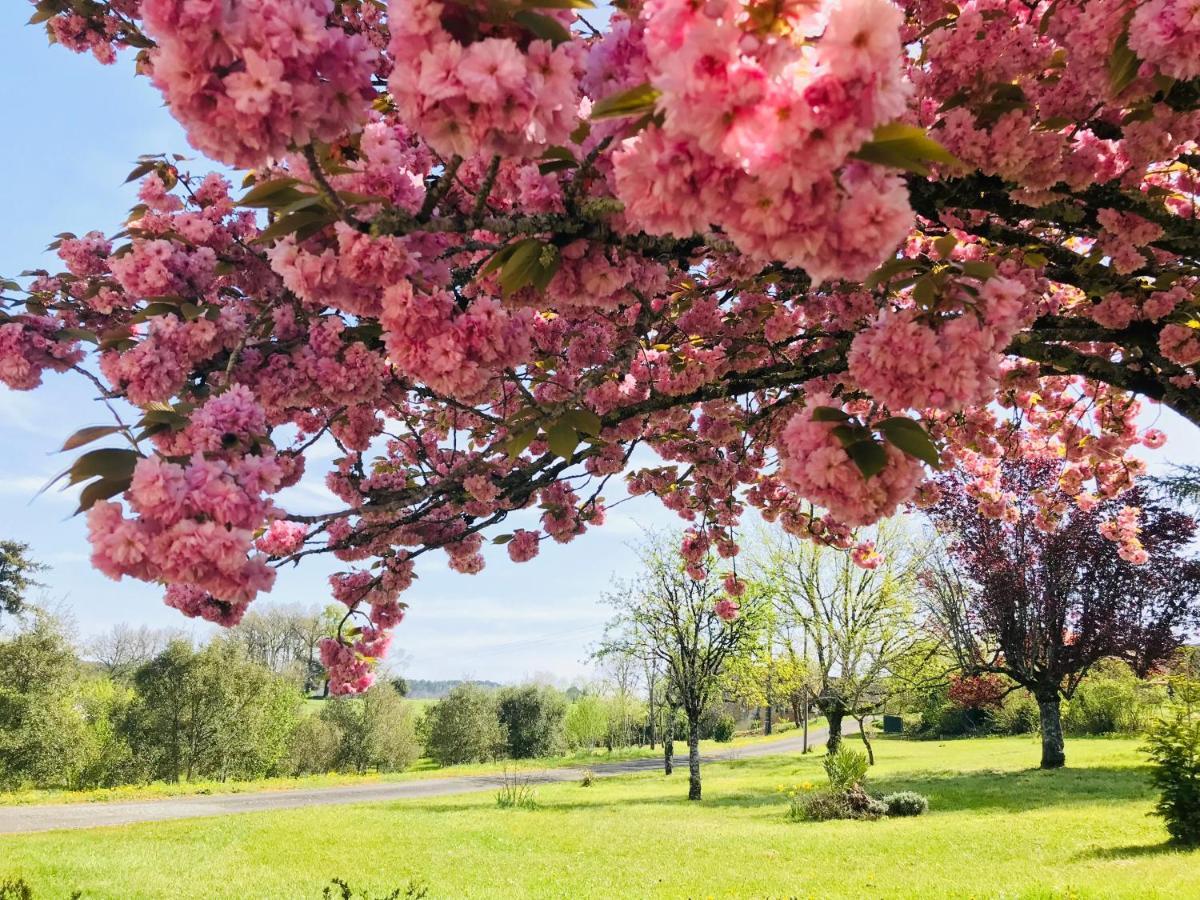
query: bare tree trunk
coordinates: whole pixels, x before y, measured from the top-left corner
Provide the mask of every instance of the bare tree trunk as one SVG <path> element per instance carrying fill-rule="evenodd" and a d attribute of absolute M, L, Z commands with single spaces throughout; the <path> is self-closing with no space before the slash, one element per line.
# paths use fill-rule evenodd
<path fill-rule="evenodd" d="M 810 751 L 809 744 L 809 704 L 806 690 L 802 711 L 803 719 L 803 731 L 802 754 L 806 754 Z"/>
<path fill-rule="evenodd" d="M 689 786 L 688 799 L 694 801 L 701 800 L 701 782 L 699 749 L 700 731 L 700 713 L 688 711 L 689 727 L 688 740 L 689 772 Z"/>
<path fill-rule="evenodd" d="M 668 707 L 668 717 L 664 727 L 663 744 L 664 774 L 669 776 L 673 773 L 674 735 L 676 712 L 675 707 Z"/>
<path fill-rule="evenodd" d="M 764 721 L 764 735 L 768 736 L 772 734 L 773 730 L 773 710 L 769 701 L 765 708 Z"/>
<path fill-rule="evenodd" d="M 865 716 L 861 717 L 856 716 L 855 719 L 859 726 L 859 733 L 867 752 L 869 765 L 875 765 L 875 760 L 872 746 L 867 734 L 867 728 L 865 722 Z"/>
<path fill-rule="evenodd" d="M 1065 766 L 1064 740 L 1062 731 L 1060 698 L 1056 694 L 1048 695 L 1038 696 L 1042 742 L 1041 769 L 1053 769 Z"/>

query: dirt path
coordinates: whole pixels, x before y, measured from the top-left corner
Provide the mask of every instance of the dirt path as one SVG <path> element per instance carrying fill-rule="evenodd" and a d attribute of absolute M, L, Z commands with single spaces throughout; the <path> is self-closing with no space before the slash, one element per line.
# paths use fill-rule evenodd
<path fill-rule="evenodd" d="M 336 787 L 180 797 L 157 800 L 0 807 L 0 834 L 87 828 L 169 820 L 288 809 L 322 805 L 347 804 L 443 796 L 495 789 L 502 783 L 502 775 L 492 774 L 376 783 Z M 773 755 L 800 754 L 803 740 L 799 734 L 704 755 L 704 762 L 717 762 Z M 600 778 L 661 769 L 661 757 L 599 764 L 590 768 Z M 580 766 L 523 772 L 522 776 L 541 784 L 579 780 L 584 770 Z M 809 747 L 819 749 L 827 736 L 824 728 L 810 730 Z M 687 768 L 686 745 L 676 742 L 676 771 Z M 846 722 L 845 733 L 856 733 L 854 722 Z"/>

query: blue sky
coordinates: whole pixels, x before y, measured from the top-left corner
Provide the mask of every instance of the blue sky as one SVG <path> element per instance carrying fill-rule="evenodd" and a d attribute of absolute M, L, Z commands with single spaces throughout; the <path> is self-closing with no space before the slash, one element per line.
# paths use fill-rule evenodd
<path fill-rule="evenodd" d="M 0 6 L 0 32 L 7 36 L 0 62 L 0 111 L 6 134 L 0 145 L 0 275 L 11 276 L 24 269 L 58 263 L 43 247 L 60 231 L 119 230 L 125 211 L 135 203 L 134 186 L 122 184 L 139 153 L 190 152 L 182 133 L 163 108 L 158 93 L 123 62 L 109 68 L 46 44 L 42 30 L 25 26 L 30 5 L 10 0 Z M 413 677 L 513 680 L 545 671 L 569 679 L 587 674 L 586 647 L 600 636 L 607 612 L 598 599 L 613 575 L 629 571 L 634 557 L 628 545 L 644 528 L 677 522 L 651 499 L 638 497 L 611 512 L 608 525 L 566 546 L 546 545 L 536 561 L 518 566 L 510 564 L 502 549 L 488 549 L 490 566 L 474 578 L 449 572 L 441 557 L 421 561 L 418 584 L 407 593 L 410 615 L 396 634 L 405 672 Z M 14 393 L 0 386 L 0 439 L 5 466 L 0 478 L 0 536 L 25 541 L 51 569 L 44 578 L 47 599 L 69 609 L 83 635 L 123 622 L 187 628 L 199 636 L 207 630 L 162 605 L 160 588 L 129 580 L 116 583 L 91 570 L 83 519 L 71 516 L 75 497 L 55 492 L 33 496 L 68 460 L 52 452 L 77 428 L 106 421 L 82 378 L 51 375 L 36 393 Z M 328 598 L 325 577 L 335 568 L 318 560 L 281 574 L 273 593 L 259 603 L 325 604 Z M 1166 411 L 1151 414 L 1172 438 L 1158 457 L 1177 462 L 1200 462 L 1196 431 Z M 328 497 L 320 483 L 321 459 L 309 458 L 310 477 L 284 500 L 289 509 L 318 508 Z M 194 170 L 207 171 L 199 159 Z"/>

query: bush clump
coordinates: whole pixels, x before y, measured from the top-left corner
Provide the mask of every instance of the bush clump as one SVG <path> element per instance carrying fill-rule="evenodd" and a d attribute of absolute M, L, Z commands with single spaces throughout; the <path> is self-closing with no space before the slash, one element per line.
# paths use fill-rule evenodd
<path fill-rule="evenodd" d="M 862 752 L 851 749 L 843 745 L 835 752 L 826 756 L 823 765 L 832 790 L 844 792 L 865 781 L 869 765 L 867 756 Z"/>
<path fill-rule="evenodd" d="M 736 721 L 734 717 L 726 712 L 718 716 L 713 724 L 711 732 L 712 739 L 718 742 L 724 743 L 731 742 L 734 737 L 736 725 Z"/>
<path fill-rule="evenodd" d="M 882 802 L 886 808 L 886 815 L 894 817 L 909 817 L 922 815 L 928 811 L 928 801 L 926 797 L 916 792 L 906 791 L 886 795 L 882 798 Z"/>
<path fill-rule="evenodd" d="M 1164 820 L 1173 842 L 1186 846 L 1200 846 L 1200 682 L 1178 679 L 1172 682 L 1172 700 L 1168 712 L 1149 729 L 1146 749 L 1153 763 L 1150 779 L 1161 795 L 1155 809 Z"/>

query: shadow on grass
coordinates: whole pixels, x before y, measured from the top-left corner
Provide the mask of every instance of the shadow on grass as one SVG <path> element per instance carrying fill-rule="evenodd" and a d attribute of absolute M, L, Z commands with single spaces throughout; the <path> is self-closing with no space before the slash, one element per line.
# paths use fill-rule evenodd
<path fill-rule="evenodd" d="M 1076 855 L 1075 859 L 1105 859 L 1109 860 L 1134 859 L 1153 856 L 1195 854 L 1196 860 L 1200 863 L 1200 848 L 1189 848 L 1166 842 L 1156 844 L 1140 845 L 1132 845 L 1116 847 L 1099 847 L 1091 848 Z"/>
<path fill-rule="evenodd" d="M 1079 769 L 1006 771 L 984 770 L 962 773 L 921 772 L 870 779 L 869 790 L 880 795 L 900 791 L 916 791 L 928 796 L 933 813 L 984 810 L 1015 812 L 1081 804 L 1106 803 L 1117 804 L 1151 799 L 1154 795 L 1143 768 L 1093 767 Z M 539 806 L 539 811 L 550 814 L 578 810 L 618 810 L 638 806 L 689 806 L 686 796 L 687 770 L 677 770 L 675 775 L 660 783 L 673 789 L 670 796 L 630 797 L 614 800 L 582 797 L 578 800 L 549 799 Z M 781 806 L 787 802 L 776 789 L 725 791 L 716 779 L 705 787 L 704 807 L 714 808 L 749 809 Z M 422 811 L 452 813 L 479 809 L 474 806 L 418 802 Z M 750 759 L 735 765 L 743 773 L 761 769 L 778 777 L 778 767 Z"/>

